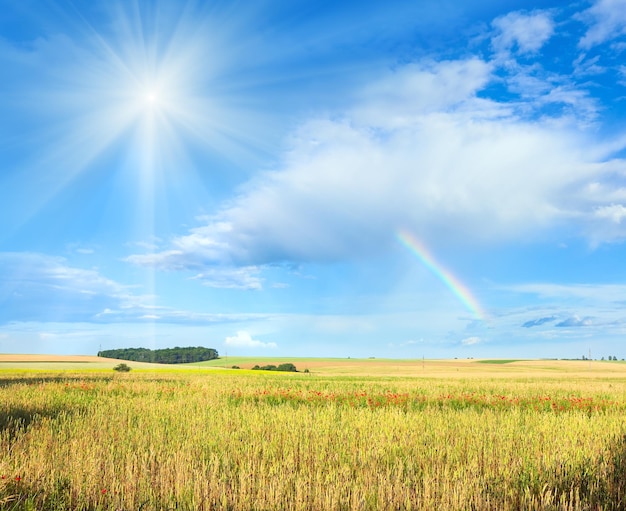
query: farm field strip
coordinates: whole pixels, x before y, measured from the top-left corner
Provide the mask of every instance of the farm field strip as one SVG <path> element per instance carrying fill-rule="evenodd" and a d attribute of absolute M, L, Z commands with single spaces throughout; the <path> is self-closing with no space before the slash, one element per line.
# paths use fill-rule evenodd
<path fill-rule="evenodd" d="M 518 360 L 450 359 L 446 360 L 426 359 L 386 359 L 374 358 L 366 359 L 332 358 L 254 357 L 225 357 L 205 362 L 171 365 L 124 361 L 134 369 L 186 371 L 192 370 L 231 369 L 234 365 L 244 369 L 250 369 L 255 365 L 294 363 L 300 372 L 306 369 L 318 376 L 352 376 L 363 377 L 368 376 L 410 378 L 473 378 L 482 379 L 486 377 L 512 379 L 554 378 L 583 379 L 614 378 L 626 380 L 626 362 L 567 360 Z M 88 356 L 54 355 L 16 355 L 0 354 L 0 372 L 4 369 L 45 370 L 110 370 L 122 360 Z"/>

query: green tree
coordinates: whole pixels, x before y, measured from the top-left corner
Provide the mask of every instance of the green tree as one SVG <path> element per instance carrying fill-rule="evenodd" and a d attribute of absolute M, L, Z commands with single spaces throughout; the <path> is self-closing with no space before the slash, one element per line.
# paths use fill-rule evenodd
<path fill-rule="evenodd" d="M 173 364 L 198 362 L 211 360 L 219 358 L 218 351 L 212 348 L 196 347 L 177 347 L 171 348 L 152 350 L 145 348 L 126 348 L 102 351 L 98 352 L 98 356 L 102 357 L 142 362 Z"/>
<path fill-rule="evenodd" d="M 296 366 L 292 363 L 282 363 L 284 364 L 280 364 L 277 368 L 278 371 L 291 372 L 297 372 Z"/>

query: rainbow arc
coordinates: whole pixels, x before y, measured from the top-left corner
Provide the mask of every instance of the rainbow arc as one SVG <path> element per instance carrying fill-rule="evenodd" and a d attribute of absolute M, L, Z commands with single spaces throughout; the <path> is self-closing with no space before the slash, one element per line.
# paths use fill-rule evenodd
<path fill-rule="evenodd" d="M 401 229 L 397 231 L 397 237 L 401 244 L 408 248 L 410 252 L 414 254 L 423 265 L 428 269 L 446 286 L 477 319 L 484 320 L 487 318 L 487 314 L 471 291 L 462 281 L 440 264 L 424 245 L 412 234 L 406 230 Z"/>

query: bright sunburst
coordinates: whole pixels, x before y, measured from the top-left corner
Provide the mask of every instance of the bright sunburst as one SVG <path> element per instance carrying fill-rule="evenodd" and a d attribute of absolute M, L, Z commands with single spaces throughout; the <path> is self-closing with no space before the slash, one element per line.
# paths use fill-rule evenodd
<path fill-rule="evenodd" d="M 147 91 L 145 95 L 145 99 L 146 103 L 150 106 L 154 106 L 158 105 L 159 99 L 158 93 L 155 91 L 149 91 L 151 90 Z"/>
<path fill-rule="evenodd" d="M 139 187 L 132 204 L 138 220 L 133 237 L 151 236 L 154 219 L 147 219 L 154 193 L 162 192 L 161 200 L 167 200 L 170 187 L 165 181 L 169 172 L 208 172 L 189 163 L 191 150 L 204 152 L 207 156 L 233 162 L 246 161 L 266 150 L 258 111 L 250 108 L 246 83 L 233 79 L 243 58 L 231 52 L 230 59 L 223 58 L 224 48 L 233 47 L 227 27 L 215 28 L 220 22 L 198 8 L 184 3 L 152 4 L 150 8 L 131 1 L 107 4 L 111 23 L 92 25 L 83 17 L 78 31 L 83 39 L 67 37 L 62 44 L 67 57 L 55 75 L 56 83 L 47 83 L 44 91 L 33 81 L 31 95 L 36 98 L 40 113 L 54 119 L 54 124 L 41 124 L 41 138 L 47 142 L 37 151 L 41 158 L 23 171 L 28 174 L 43 166 L 52 174 L 51 185 L 39 190 L 24 209 L 22 223 L 26 221 L 67 188 L 80 176 L 86 175 L 114 147 L 119 160 L 110 164 L 112 171 L 125 165 L 136 178 L 125 185 Z M 188 175 L 185 183 L 192 182 L 195 194 L 198 180 Z"/>

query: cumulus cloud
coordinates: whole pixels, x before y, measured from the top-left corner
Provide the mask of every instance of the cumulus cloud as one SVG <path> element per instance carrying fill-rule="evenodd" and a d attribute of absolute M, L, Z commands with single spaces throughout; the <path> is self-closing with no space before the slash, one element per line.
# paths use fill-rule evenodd
<path fill-rule="evenodd" d="M 361 101 L 350 114 L 350 118 L 356 121 L 363 127 L 396 128 L 413 124 L 416 116 L 445 111 L 470 101 L 476 101 L 475 94 L 490 81 L 493 65 L 477 57 L 464 60 L 416 63 L 403 66 L 365 86 L 359 97 Z M 480 107 L 486 107 L 487 103 L 481 103 Z"/>
<path fill-rule="evenodd" d="M 412 231 L 429 244 L 499 243 L 529 239 L 567 223 L 597 243 L 611 241 L 622 235 L 614 229 L 588 229 L 589 224 L 612 224 L 618 211 L 602 216 L 609 203 L 588 186 L 613 187 L 616 165 L 607 157 L 623 147 L 598 146 L 583 130 L 595 110 L 585 93 L 569 86 L 547 87 L 515 102 L 500 102 L 480 95 L 494 79 L 494 63 L 475 58 L 453 61 L 413 63 L 396 69 L 364 86 L 354 106 L 341 113 L 307 119 L 290 137 L 290 148 L 275 170 L 259 174 L 202 224 L 171 240 L 169 248 L 158 253 L 130 255 L 128 262 L 170 270 L 196 270 L 207 285 L 258 289 L 262 285 L 255 272 L 269 264 L 336 261 L 383 254 L 395 244 L 394 233 L 401 227 Z M 500 41 L 501 46 L 515 43 L 520 51 L 531 52 L 541 47 L 529 35 L 536 34 L 543 44 L 554 30 L 548 13 L 514 14 L 497 21 L 496 27 L 514 26 L 513 39 Z M 569 109 L 567 115 L 550 117 L 539 113 L 547 104 L 559 104 Z M 246 267 L 241 274 L 219 268 Z"/>
<path fill-rule="evenodd" d="M 253 348 L 276 348 L 277 344 L 273 342 L 264 342 L 257 340 L 253 339 L 250 334 L 246 331 L 238 331 L 235 336 L 226 337 L 225 341 L 225 345 L 234 347 Z"/>
<path fill-rule="evenodd" d="M 495 19 L 492 23 L 495 33 L 492 39 L 492 46 L 497 53 L 502 53 L 512 51 L 522 54 L 533 53 L 538 52 L 541 48 L 553 35 L 555 26 L 552 18 L 549 12 L 542 11 L 527 13 L 520 12 L 513 12 Z"/>
<path fill-rule="evenodd" d="M 582 13 L 579 18 L 588 23 L 589 27 L 587 31 L 579 43 L 579 46 L 584 49 L 589 49 L 608 40 L 621 35 L 626 34 L 626 0 L 597 0 L 594 5 Z"/>
<path fill-rule="evenodd" d="M 621 204 L 614 204 L 609 206 L 604 206 L 596 208 L 594 215 L 598 218 L 611 220 L 610 221 L 615 224 L 621 224 L 624 218 L 626 218 L 626 207 Z"/>

